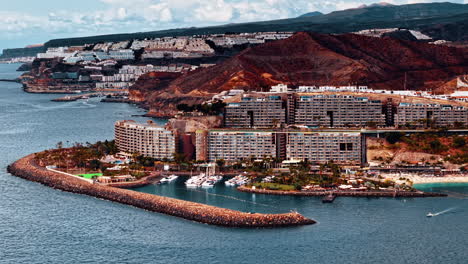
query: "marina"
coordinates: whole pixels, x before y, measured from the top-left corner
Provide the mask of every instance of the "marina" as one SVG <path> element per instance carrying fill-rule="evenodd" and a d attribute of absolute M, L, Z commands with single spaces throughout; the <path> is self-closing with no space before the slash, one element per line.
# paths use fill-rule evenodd
<path fill-rule="evenodd" d="M 78 90 L 77 95 L 68 95 L 58 98 L 52 99 L 53 102 L 71 102 L 79 100 L 86 100 L 90 98 L 97 97 L 105 97 L 115 95 L 118 93 L 112 92 L 104 93 L 100 92 L 94 93 L 83 93 L 82 95 L 80 90 L 79 92 Z"/>
<path fill-rule="evenodd" d="M 189 188 L 196 188 L 200 187 L 207 188 L 211 188 L 213 187 L 224 178 L 220 175 L 216 175 L 216 164 L 214 163 L 210 163 L 205 166 L 206 167 L 206 171 L 205 172 L 195 176 L 191 176 L 185 183 L 186 187 Z"/>
<path fill-rule="evenodd" d="M 282 227 L 308 225 L 317 223 L 313 220 L 305 217 L 296 212 L 292 212 L 280 214 L 269 214 L 249 213 L 232 210 L 181 200 L 118 188 L 92 183 L 39 166 L 36 159 L 36 154 L 32 154 L 18 160 L 7 167 L 7 171 L 13 175 L 30 181 L 37 182 L 57 190 L 79 194 L 83 194 L 127 205 L 131 205 L 143 209 L 155 212 L 178 217 L 185 219 L 207 224 L 228 227 L 256 228 L 261 227 Z"/>
<path fill-rule="evenodd" d="M 186 187 L 191 188 L 196 188 L 200 187 L 207 188 L 211 188 L 220 181 L 222 180 L 222 176 L 214 175 L 211 176 L 207 174 L 202 173 L 202 174 L 195 176 L 190 177 L 185 183 Z"/>

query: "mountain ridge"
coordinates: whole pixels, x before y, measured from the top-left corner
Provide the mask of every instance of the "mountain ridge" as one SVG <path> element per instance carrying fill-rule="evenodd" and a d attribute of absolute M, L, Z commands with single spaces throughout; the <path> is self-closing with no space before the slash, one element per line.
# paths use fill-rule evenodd
<path fill-rule="evenodd" d="M 323 15 L 308 17 L 303 17 L 265 21 L 261 21 L 246 23 L 237 23 L 199 28 L 181 28 L 157 31 L 131 33 L 123 34 L 115 34 L 77 38 L 68 38 L 51 40 L 45 44 L 48 47 L 56 47 L 62 44 L 79 45 L 89 42 L 99 42 L 100 38 L 112 41 L 127 40 L 133 38 L 158 37 L 172 35 L 181 35 L 214 34 L 229 32 L 281 31 L 317 31 L 312 29 L 316 29 L 320 27 L 324 24 L 340 24 L 344 30 L 337 29 L 336 26 L 329 29 L 316 30 L 322 33 L 343 33 L 366 29 L 366 25 L 374 23 L 381 24 L 386 26 L 388 22 L 392 22 L 396 25 L 391 27 L 395 27 L 404 26 L 404 22 L 408 22 L 408 27 L 416 27 L 413 29 L 419 29 L 417 24 L 414 20 L 434 20 L 437 24 L 441 18 L 445 18 L 445 24 L 450 21 L 449 17 L 456 16 L 462 14 L 468 14 L 468 4 L 446 3 L 430 3 L 401 5 L 381 6 L 374 6 L 336 11 Z M 352 22 L 348 19 L 355 19 Z M 428 23 L 431 21 L 426 21 L 423 23 Z M 395 21 L 396 18 L 401 21 Z"/>
<path fill-rule="evenodd" d="M 41 53 L 49 47 L 69 46 L 91 44 L 102 42 L 114 42 L 126 40 L 162 37 L 169 36 L 197 35 L 212 34 L 222 34 L 228 32 L 254 32 L 277 31 L 311 31 L 319 33 L 345 33 L 354 32 L 365 29 L 382 28 L 401 28 L 417 30 L 430 36 L 435 40 L 445 40 L 459 42 L 468 42 L 468 4 L 440 3 L 425 3 L 402 5 L 374 5 L 358 8 L 335 11 L 327 14 L 312 16 L 302 16 L 294 18 L 244 23 L 232 23 L 224 25 L 197 28 L 195 27 L 171 29 L 156 31 L 102 35 L 73 38 L 50 39 L 41 49 Z M 32 55 L 37 51 L 23 48 L 14 50 L 8 49 L 4 50 L 4 54 L 23 54 Z"/>

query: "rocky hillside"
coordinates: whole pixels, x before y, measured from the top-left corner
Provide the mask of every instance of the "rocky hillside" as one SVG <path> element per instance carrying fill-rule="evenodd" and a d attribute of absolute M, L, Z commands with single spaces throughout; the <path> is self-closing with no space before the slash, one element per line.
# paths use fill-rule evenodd
<path fill-rule="evenodd" d="M 403 89 L 406 73 L 406 88 L 414 90 L 434 89 L 457 76 L 468 72 L 468 49 L 462 49 L 387 38 L 375 38 L 351 34 L 337 35 L 329 35 L 301 32 L 288 39 L 274 42 L 248 49 L 240 54 L 225 62 L 213 67 L 185 75 L 171 83 L 170 88 L 184 93 L 188 93 L 193 91 L 213 93 L 234 88 L 244 88 L 254 90 L 267 90 L 271 84 L 286 83 L 293 85 L 344 85 L 351 84 L 368 85 L 375 88 L 390 89 Z"/>
<path fill-rule="evenodd" d="M 288 39 L 269 43 L 251 48 L 215 66 L 191 72 L 169 81 L 161 82 L 158 76 L 142 78 L 133 88 L 131 94 L 140 101 L 145 100 L 150 108 L 155 105 L 164 106 L 164 101 L 169 99 L 176 104 L 188 99 L 198 101 L 225 90 L 238 89 L 265 91 L 275 84 L 284 83 L 295 86 L 302 85 L 346 85 L 350 84 L 365 85 L 378 89 L 400 90 L 405 88 L 413 90 L 436 90 L 459 75 L 468 73 L 468 48 L 458 48 L 387 38 L 376 38 L 352 34 L 330 35 L 301 32 Z"/>
<path fill-rule="evenodd" d="M 141 76 L 137 81 L 134 89 L 130 89 L 129 99 L 135 102 L 142 103 L 146 102 L 148 98 L 154 93 L 162 92 L 166 89 L 170 82 L 174 80 L 182 74 L 179 73 L 152 72 Z"/>
<path fill-rule="evenodd" d="M 418 164 L 429 164 L 442 165 L 447 168 L 452 169 L 456 169 L 467 166 L 468 160 L 468 136 L 445 136 L 436 134 L 426 133 L 406 135 L 394 133 L 386 136 L 386 138 L 367 138 L 367 155 L 368 161 L 374 165 Z"/>

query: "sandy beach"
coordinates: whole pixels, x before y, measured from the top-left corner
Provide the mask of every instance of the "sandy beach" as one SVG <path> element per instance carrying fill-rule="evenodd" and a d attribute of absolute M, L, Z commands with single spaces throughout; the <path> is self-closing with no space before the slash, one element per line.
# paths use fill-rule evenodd
<path fill-rule="evenodd" d="M 408 174 L 386 174 L 381 176 L 394 180 L 398 180 L 401 178 L 405 178 L 409 180 L 414 184 L 438 183 L 468 183 L 468 174 L 465 174 L 453 176 L 444 176 L 440 177 L 434 176 L 423 176 Z"/>

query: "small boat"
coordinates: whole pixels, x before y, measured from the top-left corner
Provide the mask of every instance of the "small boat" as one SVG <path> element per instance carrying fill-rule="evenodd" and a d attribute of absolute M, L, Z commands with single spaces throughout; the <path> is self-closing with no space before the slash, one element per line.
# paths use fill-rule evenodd
<path fill-rule="evenodd" d="M 176 175 L 172 175 L 165 177 L 159 181 L 162 183 L 166 183 L 171 182 L 177 179 L 179 177 Z"/>
<path fill-rule="evenodd" d="M 203 174 L 197 176 L 193 176 L 186 181 L 185 183 L 186 187 L 200 187 L 205 180 L 205 175 Z"/>
<path fill-rule="evenodd" d="M 166 177 L 168 182 L 170 182 L 174 181 L 179 177 L 176 175 L 171 175 L 168 177 Z"/>
<path fill-rule="evenodd" d="M 225 183 L 226 186 L 235 186 L 236 185 L 234 181 L 232 180 L 234 179 L 229 179 L 231 180 L 227 180 Z"/>
<path fill-rule="evenodd" d="M 335 201 L 336 196 L 331 193 L 322 199 L 322 203 L 333 203 L 334 199 Z"/>
<path fill-rule="evenodd" d="M 432 217 L 436 215 L 430 212 L 425 216 L 430 217 Z"/>
<path fill-rule="evenodd" d="M 238 175 L 226 181 L 225 184 L 227 186 L 238 186 L 246 184 L 250 181 L 249 180 L 246 176 L 240 175 Z"/>
<path fill-rule="evenodd" d="M 201 186 L 204 188 L 209 188 L 214 187 L 215 183 L 214 181 L 208 180 L 204 182 L 203 182 Z"/>
<path fill-rule="evenodd" d="M 222 176 L 214 175 L 213 176 L 209 176 L 208 179 L 210 181 L 214 181 L 216 183 L 222 180 L 223 177 Z"/>
<path fill-rule="evenodd" d="M 198 183 L 194 180 L 189 179 L 189 181 L 188 179 L 185 183 L 186 187 L 193 188 L 199 187 Z"/>

